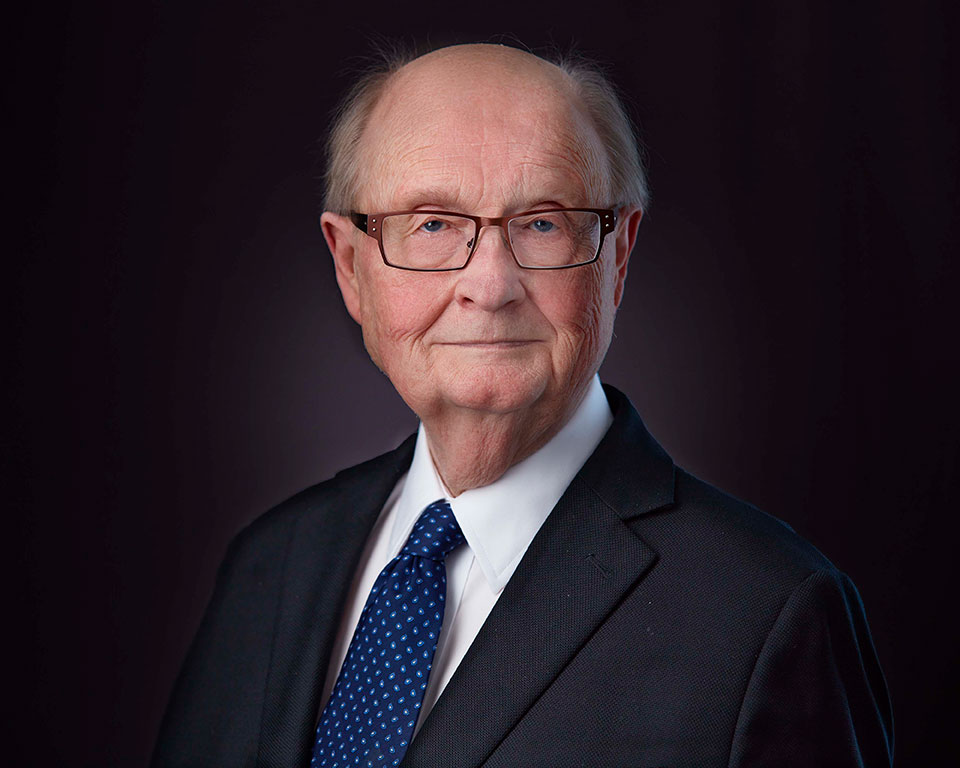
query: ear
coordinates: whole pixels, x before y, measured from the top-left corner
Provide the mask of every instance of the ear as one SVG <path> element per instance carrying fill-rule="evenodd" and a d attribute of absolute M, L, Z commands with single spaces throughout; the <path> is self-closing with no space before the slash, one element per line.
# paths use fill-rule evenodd
<path fill-rule="evenodd" d="M 334 261 L 336 277 L 346 309 L 357 324 L 361 323 L 360 293 L 356 261 L 358 257 L 356 245 L 356 229 L 350 218 L 328 211 L 322 214 L 320 221 L 323 234 Z"/>
<path fill-rule="evenodd" d="M 635 243 L 639 225 L 643 216 L 643 210 L 638 206 L 630 206 L 624 208 L 621 212 L 616 234 L 616 261 L 617 279 L 614 298 L 615 304 L 618 308 L 623 296 L 624 285 L 627 273 L 629 259 Z"/>

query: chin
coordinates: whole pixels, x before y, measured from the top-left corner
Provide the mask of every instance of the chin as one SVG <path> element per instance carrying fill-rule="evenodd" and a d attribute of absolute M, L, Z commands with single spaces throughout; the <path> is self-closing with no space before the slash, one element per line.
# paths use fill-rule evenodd
<path fill-rule="evenodd" d="M 530 408 L 545 394 L 549 380 L 549 375 L 530 366 L 516 365 L 474 365 L 461 370 L 442 383 L 441 396 L 443 400 L 458 407 L 495 413 L 508 413 Z"/>

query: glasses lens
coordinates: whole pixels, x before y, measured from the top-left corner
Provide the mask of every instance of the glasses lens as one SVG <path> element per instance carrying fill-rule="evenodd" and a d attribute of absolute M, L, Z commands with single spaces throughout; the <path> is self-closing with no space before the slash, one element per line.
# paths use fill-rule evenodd
<path fill-rule="evenodd" d="M 396 214 L 385 217 L 381 223 L 383 252 L 388 262 L 393 266 L 411 269 L 426 270 L 452 269 L 464 266 L 469 255 L 475 234 L 475 224 L 473 220 L 449 214 L 419 212 L 410 214 Z"/>
<path fill-rule="evenodd" d="M 588 263 L 597 256 L 600 240 L 600 218 L 598 214 L 586 211 L 566 211 L 534 213 L 509 220 L 509 237 L 518 261 L 522 266 L 538 268 L 562 267 Z"/>

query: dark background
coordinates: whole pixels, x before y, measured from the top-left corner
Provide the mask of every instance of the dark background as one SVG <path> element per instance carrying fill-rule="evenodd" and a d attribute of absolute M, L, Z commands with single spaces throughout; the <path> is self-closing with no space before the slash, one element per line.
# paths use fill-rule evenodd
<path fill-rule="evenodd" d="M 7 588 L 3 761 L 6 765 L 143 766 L 173 680 L 200 617 L 228 537 L 270 505 L 352 463 L 393 447 L 416 422 L 367 358 L 338 293 L 317 226 L 316 143 L 371 31 L 431 44 L 515 37 L 532 47 L 573 42 L 606 62 L 629 97 L 648 147 L 654 202 L 641 228 L 614 342 L 602 374 L 629 394 L 660 441 L 687 469 L 786 520 L 851 575 L 861 591 L 894 700 L 899 766 L 929 766 L 956 744 L 958 675 L 953 575 L 957 528 L 957 218 L 956 27 L 942 3 L 699 1 L 520 6 L 516 3 L 350 6 L 250 4 L 79 4 L 28 10 L 8 28 L 5 115 L 7 245 L 2 290 L 13 338 L 5 357 L 8 414 L 3 440 Z"/>

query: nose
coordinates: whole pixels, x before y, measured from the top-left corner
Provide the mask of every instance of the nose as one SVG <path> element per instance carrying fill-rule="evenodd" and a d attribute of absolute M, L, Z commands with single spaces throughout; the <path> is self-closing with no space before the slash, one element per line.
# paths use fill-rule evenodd
<path fill-rule="evenodd" d="M 472 304 L 487 311 L 495 311 L 524 297 L 525 291 L 522 281 L 522 270 L 517 264 L 510 249 L 504 229 L 498 226 L 484 226 L 478 232 L 478 242 L 468 265 L 460 272 L 456 288 L 456 299 L 463 304 Z"/>

